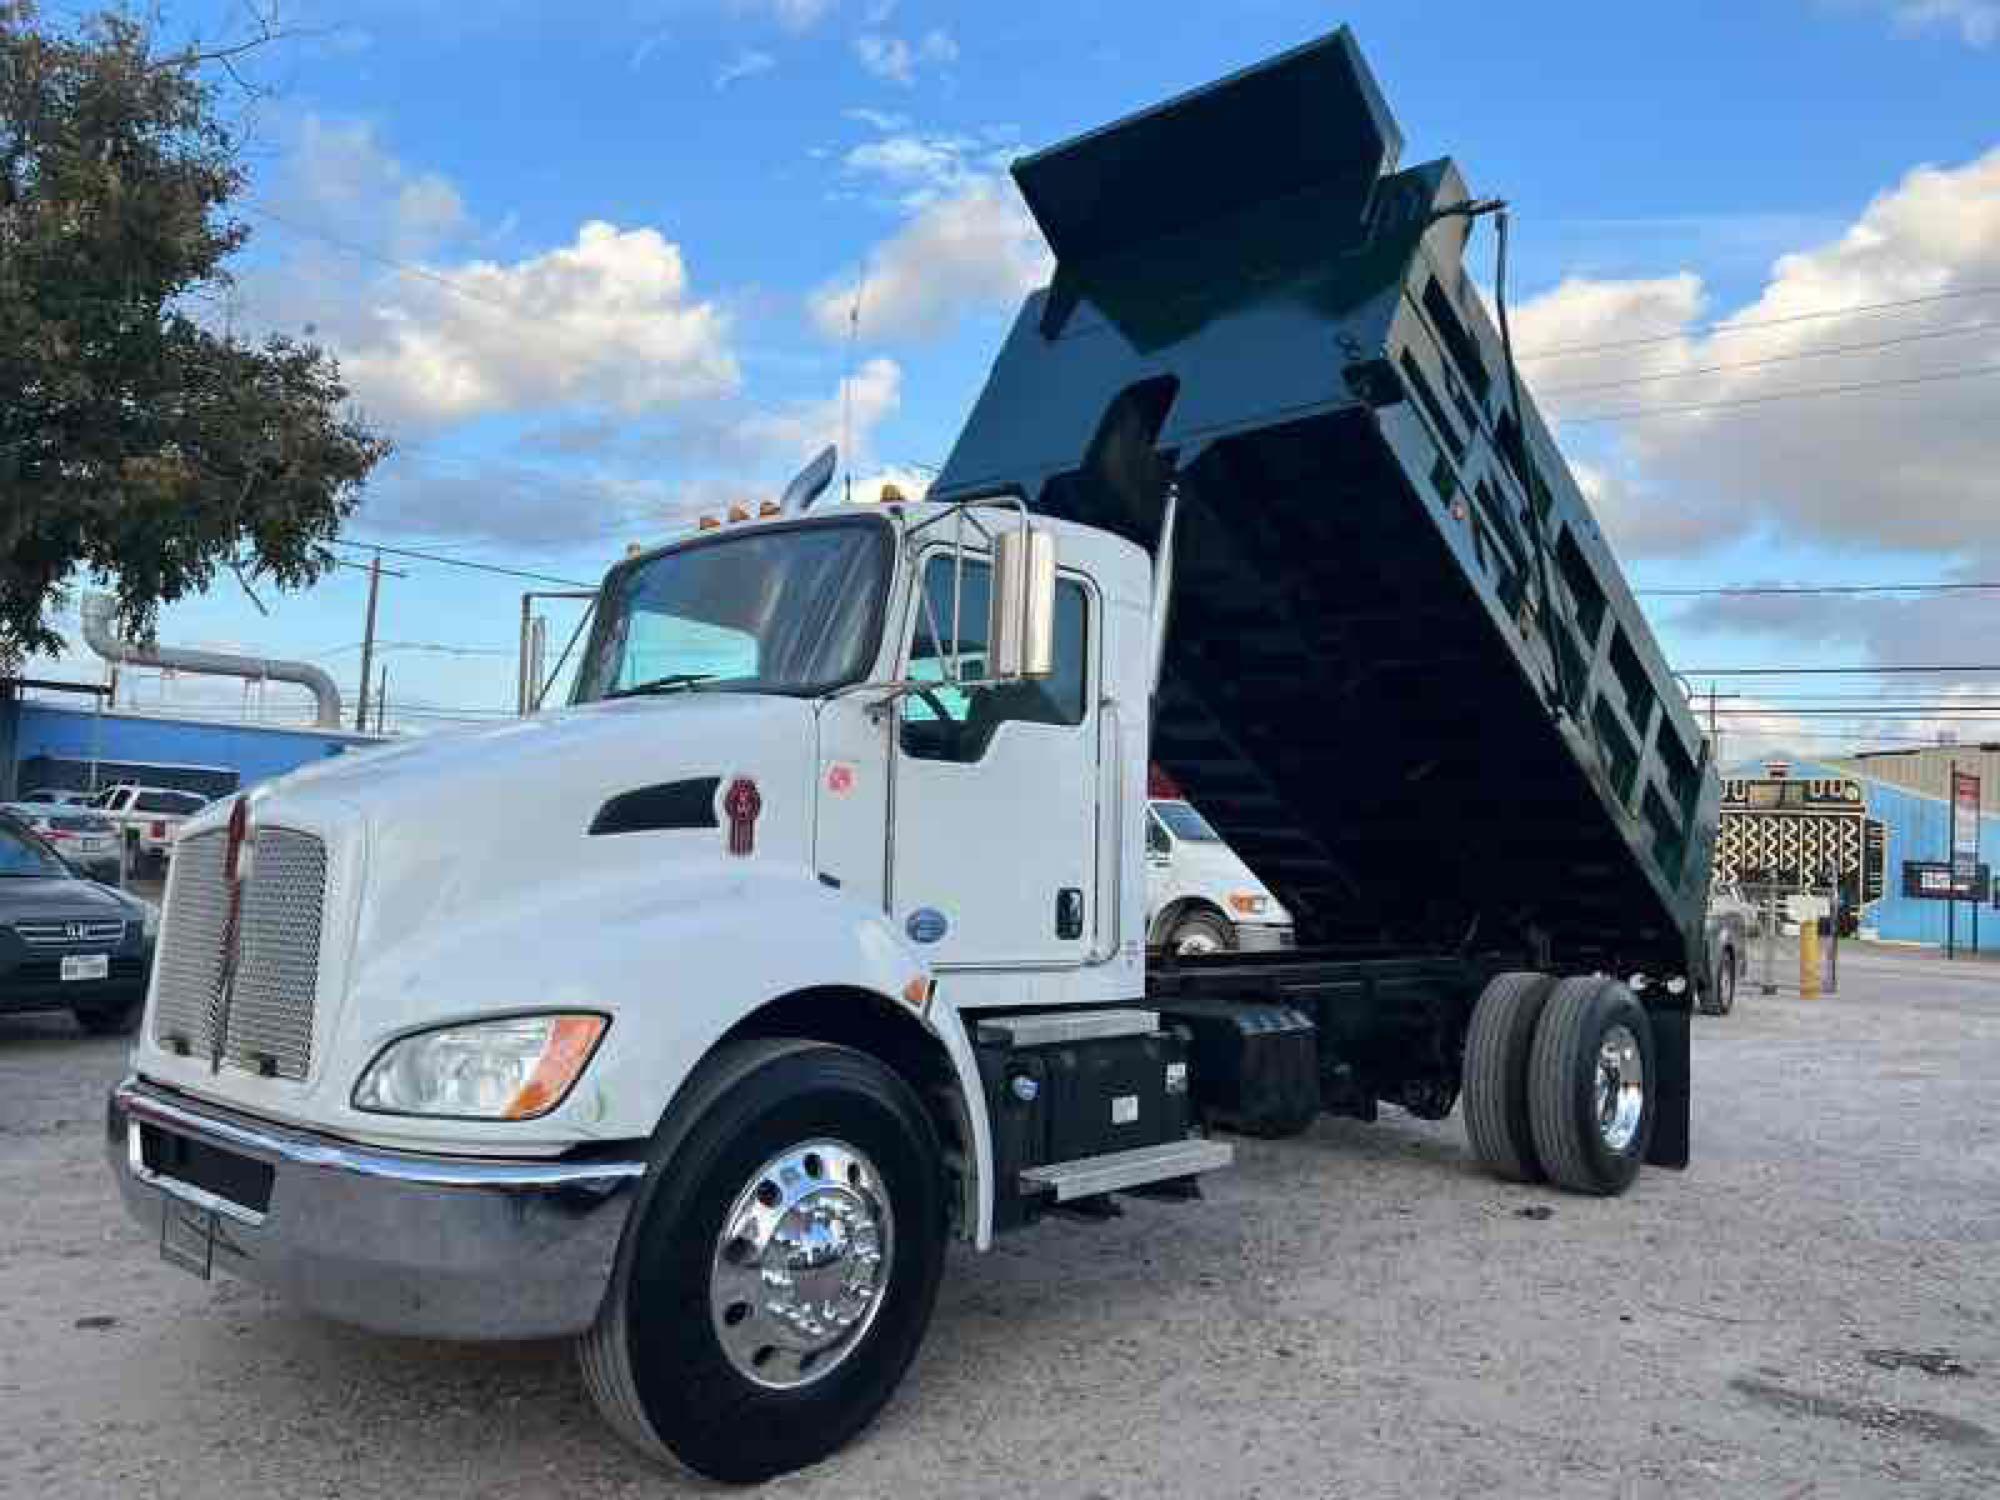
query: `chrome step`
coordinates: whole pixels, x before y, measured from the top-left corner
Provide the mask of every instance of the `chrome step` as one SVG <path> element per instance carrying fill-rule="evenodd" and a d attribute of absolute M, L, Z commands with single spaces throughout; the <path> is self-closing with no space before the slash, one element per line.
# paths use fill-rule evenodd
<path fill-rule="evenodd" d="M 1232 1164 L 1234 1151 L 1232 1144 L 1196 1137 L 1120 1152 L 1026 1169 L 1019 1176 L 1023 1192 L 1052 1192 L 1058 1203 L 1216 1170 Z"/>
<path fill-rule="evenodd" d="M 1023 1016 L 1003 1016 L 979 1022 L 976 1036 L 983 1043 L 1022 1047 L 1080 1043 L 1094 1040 L 1153 1035 L 1160 1030 L 1158 1011 L 1121 1007 L 1117 1009 L 1055 1011 Z"/>

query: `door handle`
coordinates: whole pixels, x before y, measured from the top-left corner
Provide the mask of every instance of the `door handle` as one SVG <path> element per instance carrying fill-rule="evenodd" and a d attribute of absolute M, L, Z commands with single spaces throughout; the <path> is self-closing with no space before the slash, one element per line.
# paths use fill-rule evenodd
<path fill-rule="evenodd" d="M 1059 890 L 1056 897 L 1055 920 L 1056 934 L 1059 939 L 1072 940 L 1082 937 L 1084 921 L 1084 906 L 1083 893 L 1080 888 L 1065 887 Z"/>

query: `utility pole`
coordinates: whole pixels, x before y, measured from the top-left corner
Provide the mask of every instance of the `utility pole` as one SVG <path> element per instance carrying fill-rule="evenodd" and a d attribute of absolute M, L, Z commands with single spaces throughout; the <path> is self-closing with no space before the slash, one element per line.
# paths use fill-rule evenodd
<path fill-rule="evenodd" d="M 1948 857 L 1950 861 L 1950 892 L 1947 904 L 1947 929 L 1946 956 L 1948 961 L 1955 958 L 1956 918 L 1958 875 L 1957 842 L 1958 814 L 1958 769 L 1955 759 L 1949 763 L 1948 784 L 1950 799 L 1950 818 L 1948 824 Z"/>
<path fill-rule="evenodd" d="M 378 598 L 381 575 L 381 556 L 377 551 L 370 566 L 365 626 L 360 669 L 360 685 L 355 724 L 356 731 L 366 732 L 367 727 L 369 694 L 376 628 Z"/>

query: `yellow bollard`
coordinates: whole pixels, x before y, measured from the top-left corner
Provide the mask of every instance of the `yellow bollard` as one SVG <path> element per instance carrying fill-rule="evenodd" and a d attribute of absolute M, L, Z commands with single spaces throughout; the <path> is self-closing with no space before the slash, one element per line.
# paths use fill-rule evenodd
<path fill-rule="evenodd" d="M 1800 993 L 1802 998 L 1820 998 L 1822 993 L 1818 919 L 1809 917 L 1799 927 Z"/>

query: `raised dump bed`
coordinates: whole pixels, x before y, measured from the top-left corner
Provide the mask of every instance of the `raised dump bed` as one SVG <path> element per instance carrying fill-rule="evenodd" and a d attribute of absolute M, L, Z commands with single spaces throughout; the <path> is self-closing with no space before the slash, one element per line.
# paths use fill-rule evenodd
<path fill-rule="evenodd" d="M 1037 510 L 1107 527 L 1155 547 L 1170 489 L 1178 503 L 1172 621 L 1152 726 L 1151 755 L 1297 914 L 1303 942 L 1413 951 L 1521 951 L 1543 968 L 1695 974 L 1719 795 L 1700 732 L 1564 460 L 1509 361 L 1465 266 L 1472 195 L 1450 159 L 1399 169 L 1400 134 L 1346 31 L 1018 163 L 1013 173 L 1059 261 L 1052 285 L 1028 299 L 935 488 L 939 499 L 1017 488 Z"/>

